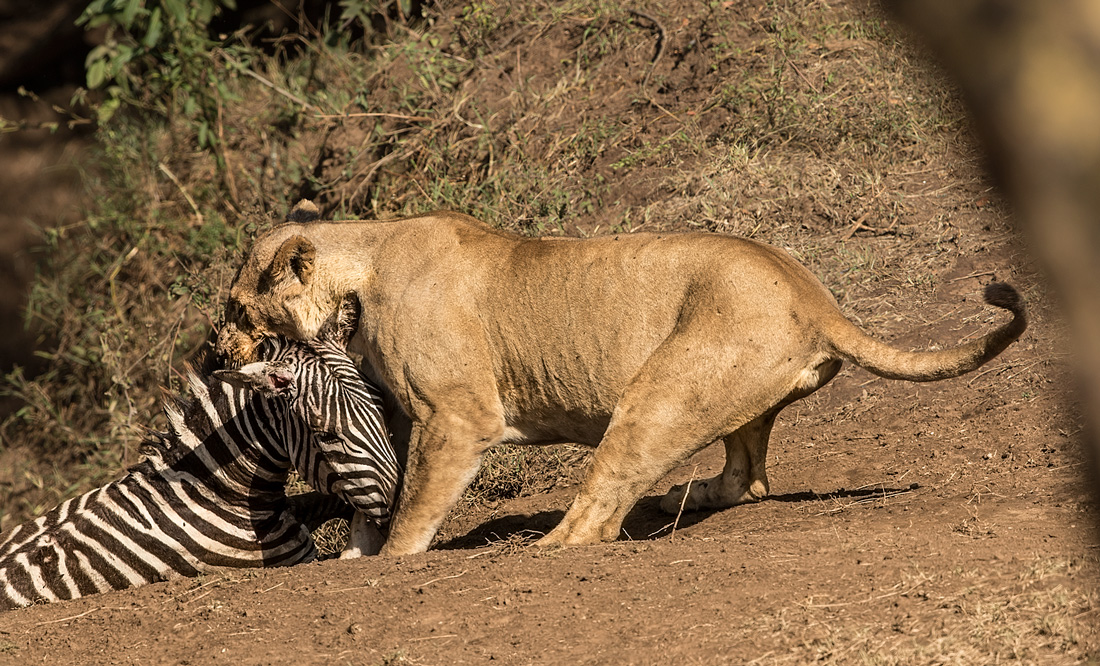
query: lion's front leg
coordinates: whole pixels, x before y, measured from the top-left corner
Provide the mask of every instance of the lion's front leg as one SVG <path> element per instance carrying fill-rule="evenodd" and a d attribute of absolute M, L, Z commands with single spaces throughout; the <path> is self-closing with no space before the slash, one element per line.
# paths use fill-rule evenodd
<path fill-rule="evenodd" d="M 470 418 L 471 410 L 466 410 L 467 416 L 437 413 L 426 425 L 413 424 L 409 445 L 408 461 L 403 485 L 382 555 L 393 556 L 426 551 L 443 520 L 477 472 L 484 452 L 499 441 L 503 432 L 503 418 L 486 415 L 480 418 Z"/>

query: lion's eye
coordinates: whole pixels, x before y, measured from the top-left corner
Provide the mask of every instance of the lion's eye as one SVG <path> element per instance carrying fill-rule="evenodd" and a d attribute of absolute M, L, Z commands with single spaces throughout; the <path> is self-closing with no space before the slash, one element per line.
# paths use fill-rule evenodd
<path fill-rule="evenodd" d="M 230 300 L 227 304 L 226 315 L 228 321 L 236 324 L 238 328 L 249 331 L 252 327 L 252 323 L 244 306 L 235 300 Z"/>

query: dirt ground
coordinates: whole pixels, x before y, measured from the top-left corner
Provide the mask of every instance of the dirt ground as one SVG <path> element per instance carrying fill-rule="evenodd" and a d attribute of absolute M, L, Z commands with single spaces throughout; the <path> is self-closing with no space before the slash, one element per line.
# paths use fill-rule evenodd
<path fill-rule="evenodd" d="M 329 560 L 284 570 L 232 571 L 0 614 L 0 664 L 474 664 L 780 664 L 793 663 L 861 664 L 1098 663 L 1100 659 L 1100 520 L 1080 450 L 1081 426 L 1073 401 L 1072 364 L 1057 306 L 981 168 L 972 140 L 962 137 L 882 177 L 879 187 L 904 202 L 892 225 L 851 208 L 837 220 L 810 195 L 788 216 L 797 222 L 760 237 L 794 249 L 838 295 L 846 312 L 878 336 L 906 349 L 948 345 L 979 335 L 1006 316 L 981 303 L 982 285 L 1007 280 L 1023 293 L 1032 318 L 1028 333 L 985 368 L 962 378 L 923 385 L 886 381 L 849 365 L 824 390 L 788 408 L 778 419 L 768 456 L 771 497 L 724 511 L 663 515 L 657 502 L 670 485 L 715 474 L 722 468 L 721 447 L 709 447 L 663 480 L 628 516 L 620 542 L 542 552 L 529 543 L 560 520 L 576 489 L 569 483 L 516 499 L 466 503 L 449 517 L 430 553 L 393 559 Z M 650 164 L 629 182 L 612 183 L 622 207 L 655 202 L 646 213 L 690 209 L 713 186 L 737 186 L 717 175 L 675 190 Z M 693 106 L 692 90 L 674 85 L 694 77 L 688 27 L 670 31 L 662 106 L 677 111 Z M 722 198 L 731 225 L 709 222 L 705 227 L 745 233 L 753 214 Z M 549 29 L 522 46 L 555 55 L 569 40 Z M 793 68 L 787 81 L 821 86 L 815 72 Z M 598 233 L 595 223 L 566 228 L 570 234 Z M 645 228 L 689 229 L 692 224 L 656 222 Z M 805 169 L 809 180 L 814 164 L 788 161 L 786 169 Z M 642 48 L 633 57 L 646 64 L 654 54 Z M 644 130 L 657 137 L 662 131 L 656 120 Z"/>
<path fill-rule="evenodd" d="M 552 527 L 568 505 L 573 487 L 469 509 L 449 519 L 433 552 L 395 559 L 332 560 L 290 569 L 212 575 L 6 613 L 0 617 L 0 663 L 191 664 L 344 663 L 348 664 L 539 663 L 984 663 L 987 658 L 1041 664 L 1074 663 L 1098 656 L 1097 513 L 1083 478 L 1077 419 L 1066 407 L 1066 374 L 1050 309 L 1039 302 L 1033 326 L 1023 338 L 983 372 L 926 386 L 880 380 L 859 369 L 846 369 L 828 388 L 787 410 L 776 429 L 769 456 L 773 496 L 758 504 L 674 518 L 660 513 L 657 500 L 669 484 L 717 473 L 722 451 L 713 446 L 671 475 L 631 512 L 619 543 L 542 553 L 522 541 Z M 881 332 L 903 345 L 962 338 L 987 326 L 990 313 L 975 302 L 974 257 L 962 255 L 934 302 L 883 304 L 892 321 Z M 1027 289 L 1037 284 L 1012 235 L 984 245 L 980 266 Z M 911 324 L 940 320 L 932 327 Z"/>
<path fill-rule="evenodd" d="M 45 129 L 8 134 L 0 137 L 0 222 L 0 371 L 9 372 L 15 364 L 34 367 L 33 355 L 36 334 L 42 330 L 42 322 L 36 322 L 29 331 L 22 314 L 27 289 L 35 274 L 35 260 L 43 242 L 43 229 L 62 226 L 79 218 L 79 204 L 82 198 L 78 166 L 85 139 L 77 134 L 63 130 L 57 135 Z M 13 94 L 0 94 L 0 117 L 21 119 L 31 123 L 52 120 L 52 114 L 42 112 L 42 105 Z M 49 96 L 52 103 L 67 99 L 65 90 L 56 90 Z M 0 414 L 4 414 L 1 400 Z"/>

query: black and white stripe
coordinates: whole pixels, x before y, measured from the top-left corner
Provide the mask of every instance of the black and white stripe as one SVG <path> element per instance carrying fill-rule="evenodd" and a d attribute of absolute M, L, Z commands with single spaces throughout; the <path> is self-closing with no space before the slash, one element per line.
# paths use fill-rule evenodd
<path fill-rule="evenodd" d="M 388 437 L 383 414 L 383 398 L 378 388 L 365 380 L 340 343 L 323 337 L 305 344 L 311 353 L 300 359 L 302 346 L 269 339 L 262 344 L 260 355 L 265 360 L 255 364 L 257 372 L 291 363 L 304 379 L 299 384 L 304 392 L 297 395 L 292 405 L 301 423 L 308 424 L 311 445 L 291 448 L 290 455 L 297 473 L 318 492 L 339 496 L 377 525 L 388 523 L 399 478 L 399 466 Z"/>
<path fill-rule="evenodd" d="M 338 495 L 379 523 L 387 521 L 397 479 L 397 464 L 381 421 L 380 396 L 358 374 L 338 343 L 323 341 L 307 344 L 269 341 L 260 358 L 279 368 L 273 390 L 250 390 L 235 384 L 189 376 L 192 400 L 165 407 L 171 431 L 153 436 L 144 444 L 146 459 L 129 469 L 123 478 L 65 502 L 39 518 L 16 527 L 0 541 L 0 609 L 71 598 L 163 580 L 179 575 L 193 576 L 216 567 L 264 567 L 289 565 L 313 560 L 317 553 L 308 529 L 288 508 L 285 486 L 292 461 L 316 489 Z"/>

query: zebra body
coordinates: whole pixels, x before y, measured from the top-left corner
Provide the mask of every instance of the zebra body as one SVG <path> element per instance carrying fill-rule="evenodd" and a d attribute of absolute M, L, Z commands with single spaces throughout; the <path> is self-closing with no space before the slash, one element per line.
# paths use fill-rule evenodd
<path fill-rule="evenodd" d="M 285 488 L 292 460 L 302 477 L 318 490 L 342 496 L 375 524 L 387 521 L 397 479 L 397 463 L 382 426 L 377 391 L 365 383 L 343 351 L 343 344 L 323 333 L 316 342 L 302 344 L 273 339 L 263 351 L 267 384 L 242 388 L 238 382 L 206 380 L 190 373 L 191 401 L 165 407 L 171 432 L 154 435 L 143 447 L 146 457 L 118 480 L 67 501 L 42 516 L 17 527 L 0 539 L 0 609 L 71 598 L 204 572 L 219 567 L 265 567 L 290 565 L 313 560 L 317 553 L 308 528 L 289 511 Z"/>

